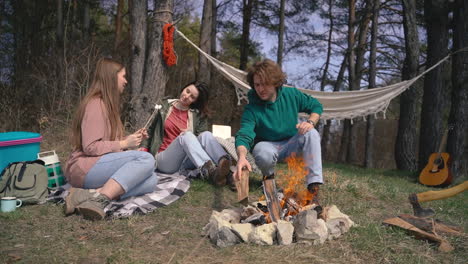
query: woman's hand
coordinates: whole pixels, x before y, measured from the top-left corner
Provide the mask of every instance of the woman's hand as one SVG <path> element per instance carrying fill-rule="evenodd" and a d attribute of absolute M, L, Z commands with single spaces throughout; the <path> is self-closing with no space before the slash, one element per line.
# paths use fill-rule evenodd
<path fill-rule="evenodd" d="M 143 135 L 142 133 L 137 131 L 137 132 L 126 137 L 124 140 L 120 141 L 120 145 L 122 149 L 130 149 L 139 147 L 143 139 Z"/>
<path fill-rule="evenodd" d="M 137 133 L 141 133 L 142 137 L 143 140 L 149 138 L 148 132 L 146 128 L 142 128 L 138 130 L 134 133 L 136 134 Z"/>

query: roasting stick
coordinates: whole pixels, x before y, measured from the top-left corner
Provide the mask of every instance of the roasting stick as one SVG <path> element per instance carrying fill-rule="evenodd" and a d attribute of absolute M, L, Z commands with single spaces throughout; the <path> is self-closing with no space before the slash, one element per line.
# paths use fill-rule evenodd
<path fill-rule="evenodd" d="M 154 108 L 154 110 L 152 114 L 148 120 L 147 121 L 143 128 L 143 129 L 147 129 L 150 123 L 154 118 L 158 112 L 162 107 L 162 105 L 156 104 Z"/>

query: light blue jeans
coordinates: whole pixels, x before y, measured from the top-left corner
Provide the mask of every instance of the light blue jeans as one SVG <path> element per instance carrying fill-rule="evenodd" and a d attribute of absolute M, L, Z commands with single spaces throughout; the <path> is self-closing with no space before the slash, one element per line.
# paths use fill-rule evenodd
<path fill-rule="evenodd" d="M 252 152 L 256 163 L 264 176 L 268 176 L 274 174 L 274 169 L 277 162 L 281 162 L 294 153 L 298 156 L 302 154 L 308 172 L 306 176 L 307 184 L 314 183 L 323 183 L 320 139 L 320 135 L 316 129 L 312 129 L 303 135 L 298 134 L 286 140 L 273 142 L 263 141 L 257 143 Z"/>
<path fill-rule="evenodd" d="M 223 148 L 209 131 L 202 132 L 197 138 L 192 132 L 185 132 L 181 134 L 163 151 L 156 154 L 156 158 L 157 170 L 161 172 L 170 174 L 185 169 L 190 169 L 201 168 L 207 161 L 211 160 L 217 165 L 221 157 L 227 155 L 226 151 Z"/>
<path fill-rule="evenodd" d="M 84 188 L 87 189 L 94 189 L 102 187 L 109 179 L 112 179 L 119 183 L 126 193 L 121 196 L 121 200 L 131 196 L 139 196 L 154 191 L 157 183 L 157 178 L 154 167 L 154 158 L 150 153 L 141 151 L 125 151 L 123 152 L 116 152 L 103 155 L 91 169 L 85 177 Z"/>

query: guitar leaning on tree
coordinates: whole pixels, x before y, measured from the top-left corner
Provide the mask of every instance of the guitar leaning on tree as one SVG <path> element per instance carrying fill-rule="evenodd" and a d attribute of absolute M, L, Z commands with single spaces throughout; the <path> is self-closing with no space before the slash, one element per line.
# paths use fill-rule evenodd
<path fill-rule="evenodd" d="M 451 160 L 449 153 L 443 152 L 442 151 L 445 147 L 449 130 L 453 128 L 450 125 L 446 130 L 439 146 L 439 151 L 436 153 L 432 153 L 430 156 L 427 164 L 421 172 L 419 176 L 419 182 L 424 185 L 434 186 L 445 185 L 449 185 L 452 181 L 452 175 L 449 167 Z"/>

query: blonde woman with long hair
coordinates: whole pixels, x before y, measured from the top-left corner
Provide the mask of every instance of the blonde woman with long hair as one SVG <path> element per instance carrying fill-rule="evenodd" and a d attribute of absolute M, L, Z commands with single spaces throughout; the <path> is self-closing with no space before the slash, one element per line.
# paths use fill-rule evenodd
<path fill-rule="evenodd" d="M 68 181 L 72 186 L 67 197 L 64 210 L 66 215 L 78 212 L 86 219 L 94 220 L 103 219 L 105 215 L 104 209 L 111 200 L 123 199 L 127 197 L 140 195 L 154 191 L 157 181 L 154 171 L 154 159 L 152 155 L 146 152 L 128 149 L 137 149 L 143 140 L 149 136 L 144 128 L 126 137 L 120 116 L 120 98 L 127 82 L 125 77 L 126 71 L 123 65 L 111 59 L 103 58 L 98 61 L 92 83 L 86 95 L 81 102 L 74 118 L 71 134 L 71 142 L 74 150 L 71 154 L 66 166 L 65 175 Z"/>

